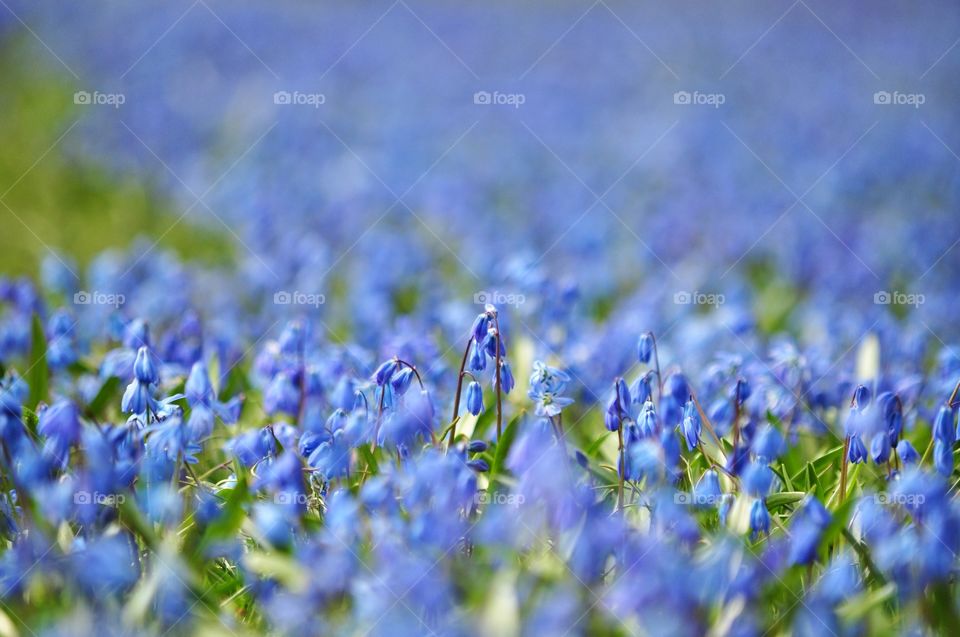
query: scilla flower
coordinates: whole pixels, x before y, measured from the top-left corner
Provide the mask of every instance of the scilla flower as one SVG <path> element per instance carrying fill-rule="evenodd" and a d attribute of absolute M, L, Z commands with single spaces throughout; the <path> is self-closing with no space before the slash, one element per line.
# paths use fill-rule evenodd
<path fill-rule="evenodd" d="M 750 528 L 753 537 L 757 537 L 768 533 L 770 525 L 770 516 L 763 499 L 756 499 L 751 507 L 750 514 Z"/>
<path fill-rule="evenodd" d="M 399 365 L 396 359 L 390 359 L 380 364 L 372 376 L 372 378 L 378 386 L 382 386 L 389 381 L 397 370 Z"/>
<path fill-rule="evenodd" d="M 874 435 L 871 441 L 871 456 L 875 464 L 883 464 L 889 461 L 891 450 L 891 445 L 890 434 L 885 430 Z"/>
<path fill-rule="evenodd" d="M 769 424 L 765 424 L 757 433 L 751 443 L 751 450 L 755 455 L 768 461 L 772 461 L 779 457 L 783 452 L 785 446 L 783 437 L 779 430 Z"/>
<path fill-rule="evenodd" d="M 653 351 L 653 335 L 649 332 L 645 332 L 638 338 L 637 353 L 639 362 L 646 364 L 650 362 Z"/>
<path fill-rule="evenodd" d="M 532 390 L 527 394 L 536 402 L 535 409 L 536 416 L 553 417 L 559 415 L 563 409 L 573 403 L 573 399 L 567 397 L 556 395 L 548 391 L 535 392 Z"/>
<path fill-rule="evenodd" d="M 941 405 L 934 422 L 933 433 L 935 439 L 951 445 L 956 441 L 956 433 L 954 421 L 955 413 L 953 409 L 947 405 Z"/>
<path fill-rule="evenodd" d="M 644 438 L 653 437 L 656 433 L 658 428 L 657 419 L 657 415 L 652 401 L 648 400 L 644 404 L 638 419 L 639 437 Z"/>
<path fill-rule="evenodd" d="M 797 512 L 792 516 L 790 546 L 788 559 L 791 564 L 810 564 L 815 558 L 822 534 L 831 521 L 831 516 L 819 501 L 814 496 L 807 496 L 803 504 Z"/>
<path fill-rule="evenodd" d="M 152 395 L 152 386 L 158 379 L 158 375 L 150 354 L 146 346 L 141 346 L 133 366 L 134 378 L 126 389 L 121 402 L 121 408 L 124 413 L 131 413 L 137 415 L 145 413 L 149 410 L 156 411 L 157 404 Z"/>
<path fill-rule="evenodd" d="M 919 453 L 908 440 L 902 438 L 896 447 L 897 455 L 904 464 L 916 464 L 920 459 Z"/>
<path fill-rule="evenodd" d="M 701 429 L 701 423 L 699 415 L 692 400 L 688 400 L 684 409 L 684 417 L 682 423 L 682 431 L 688 450 L 692 450 L 698 446 Z"/>
<path fill-rule="evenodd" d="M 948 477 L 952 474 L 954 464 L 952 443 L 946 443 L 939 439 L 935 440 L 933 455 L 934 455 L 934 464 L 938 472 L 942 475 Z"/>
<path fill-rule="evenodd" d="M 557 394 L 562 393 L 566 385 L 570 378 L 566 373 L 556 368 L 549 366 L 538 360 L 533 363 L 533 370 L 530 377 L 529 382 L 531 389 L 537 388 Z"/>
<path fill-rule="evenodd" d="M 209 435 L 213 431 L 214 415 L 219 416 L 226 424 L 234 424 L 239 417 L 241 400 L 238 396 L 223 404 L 217 399 L 211 384 L 206 366 L 202 361 L 194 363 L 185 385 L 185 395 L 191 408 L 191 412 L 186 425 L 192 432 L 193 439 L 197 440 Z"/>
<path fill-rule="evenodd" d="M 746 492 L 756 497 L 765 497 L 769 492 L 772 485 L 774 476 L 772 470 L 764 463 L 758 461 L 751 464 L 744 473 L 743 478 L 743 486 Z"/>
<path fill-rule="evenodd" d="M 59 461 L 65 463 L 68 458 L 70 448 L 79 441 L 81 430 L 78 408 L 72 401 L 62 400 L 42 409 L 39 414 L 38 432 L 47 439 L 44 449 L 50 453 Z"/>
<path fill-rule="evenodd" d="M 613 431 L 618 431 L 622 421 L 629 418 L 630 393 L 625 382 L 622 378 L 617 378 L 610 398 L 607 403 L 605 414 L 605 425 L 608 430 Z"/>
<path fill-rule="evenodd" d="M 719 480 L 719 476 L 715 470 L 711 469 L 704 472 L 694 491 L 694 497 L 695 503 L 699 506 L 715 506 L 719 504 L 722 496 L 722 492 Z"/>
<path fill-rule="evenodd" d="M 857 464 L 865 461 L 867 457 L 867 450 L 859 434 L 854 434 L 850 436 L 848 455 L 848 459 L 850 463 Z"/>
<path fill-rule="evenodd" d="M 505 359 L 501 359 L 501 387 L 504 394 L 509 394 L 515 385 L 515 380 L 509 365 Z M 496 378 L 494 374 L 493 384 L 495 388 L 496 382 Z"/>
<path fill-rule="evenodd" d="M 483 398 L 481 385 L 477 381 L 473 381 L 467 386 L 466 405 L 469 412 L 474 415 L 479 415 L 483 410 Z"/>

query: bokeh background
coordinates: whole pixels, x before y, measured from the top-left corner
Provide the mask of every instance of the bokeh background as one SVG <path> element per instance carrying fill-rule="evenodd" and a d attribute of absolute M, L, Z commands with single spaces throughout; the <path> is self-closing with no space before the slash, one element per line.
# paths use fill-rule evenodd
<path fill-rule="evenodd" d="M 950 3 L 834 3 L 806 0 L 760 3 L 495 2 L 472 6 L 435 2 L 294 3 L 168 2 L 39 3 L 2 0 L 0 186 L 0 258 L 4 272 L 57 280 L 61 289 L 124 293 L 127 313 L 171 321 L 188 301 L 207 317 L 245 316 L 237 341 L 257 339 L 283 316 L 311 309 L 272 302 L 278 291 L 323 295 L 325 303 L 312 314 L 329 337 L 377 348 L 407 319 L 455 338 L 484 294 L 513 307 L 517 330 L 562 358 L 590 382 L 604 382 L 630 351 L 595 362 L 592 355 L 631 341 L 638 329 L 656 328 L 694 357 L 704 324 L 723 324 L 728 342 L 755 325 L 764 336 L 785 332 L 842 353 L 868 332 L 897 333 L 897 347 L 915 347 L 919 358 L 949 346 L 956 334 L 956 276 L 960 255 L 958 93 L 960 9 Z"/>

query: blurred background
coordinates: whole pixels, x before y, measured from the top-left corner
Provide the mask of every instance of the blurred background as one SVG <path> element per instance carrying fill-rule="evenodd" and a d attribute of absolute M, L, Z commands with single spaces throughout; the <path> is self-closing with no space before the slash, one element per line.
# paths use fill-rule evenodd
<path fill-rule="evenodd" d="M 819 330 L 861 334 L 870 322 L 902 322 L 945 343 L 954 337 L 960 233 L 960 133 L 957 122 L 960 8 L 951 3 L 836 3 L 809 1 L 656 4 L 616 2 L 485 3 L 475 7 L 436 2 L 297 3 L 161 2 L 44 3 L 4 0 L 0 7 L 3 147 L 0 151 L 0 259 L 4 273 L 60 278 L 64 288 L 129 291 L 137 311 L 138 268 L 185 268 L 183 293 L 205 312 L 221 314 L 238 305 L 262 307 L 280 290 L 324 294 L 323 320 L 331 333 L 358 339 L 406 315 L 445 317 L 447 304 L 471 305 L 478 294 L 524 297 L 527 323 L 570 311 L 602 325 L 628 313 L 637 325 L 666 327 L 683 315 L 721 314 L 733 326 L 757 323 L 765 332 Z"/>

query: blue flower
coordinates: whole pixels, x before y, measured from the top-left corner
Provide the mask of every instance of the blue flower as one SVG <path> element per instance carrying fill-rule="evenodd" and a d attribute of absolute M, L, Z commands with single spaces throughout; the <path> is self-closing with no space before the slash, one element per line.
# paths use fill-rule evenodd
<path fill-rule="evenodd" d="M 791 533 L 789 555 L 788 559 L 791 564 L 808 564 L 814 561 L 822 534 L 831 521 L 831 516 L 819 501 L 814 496 L 807 496 L 800 508 L 793 515 L 791 521 Z"/>
<path fill-rule="evenodd" d="M 59 462 L 65 463 L 71 447 L 75 445 L 80 439 L 81 427 L 78 408 L 72 401 L 61 400 L 48 407 L 43 408 L 39 413 L 38 432 L 47 438 L 47 447 Z"/>
<path fill-rule="evenodd" d="M 859 434 L 854 434 L 849 437 L 848 459 L 850 463 L 855 464 L 863 462 L 867 459 L 867 450 Z"/>
<path fill-rule="evenodd" d="M 939 410 L 934 421 L 933 434 L 935 439 L 951 445 L 957 440 L 955 420 L 955 412 L 952 407 L 946 405 L 942 405 Z"/>
<path fill-rule="evenodd" d="M 870 404 L 871 398 L 871 392 L 867 387 L 861 384 L 855 390 L 852 402 L 852 406 L 862 413 Z"/>
<path fill-rule="evenodd" d="M 278 413 L 285 413 L 291 415 L 296 415 L 300 407 L 301 394 L 298 388 L 294 385 L 292 380 L 286 372 L 281 372 L 276 374 L 264 392 L 263 399 L 264 409 L 269 416 Z"/>
<path fill-rule="evenodd" d="M 468 369 L 475 372 L 483 371 L 486 367 L 486 357 L 479 341 L 475 341 L 471 347 L 468 363 Z"/>
<path fill-rule="evenodd" d="M 935 439 L 933 455 L 935 468 L 941 475 L 948 477 L 952 474 L 954 465 L 953 450 L 952 443 L 946 443 L 939 439 Z"/>
<path fill-rule="evenodd" d="M 640 363 L 648 364 L 650 361 L 652 356 L 654 345 L 654 341 L 652 333 L 648 332 L 644 332 L 638 339 L 637 352 L 637 356 Z"/>
<path fill-rule="evenodd" d="M 758 461 L 752 463 L 746 470 L 743 475 L 743 486 L 746 492 L 756 497 L 765 497 L 769 492 L 773 483 L 774 475 L 769 466 L 764 463 Z"/>
<path fill-rule="evenodd" d="M 698 444 L 701 431 L 701 423 L 699 415 L 692 400 L 686 402 L 685 413 L 682 423 L 682 431 L 688 450 L 692 450 L 696 448 Z"/>
<path fill-rule="evenodd" d="M 483 395 L 482 388 L 479 383 L 475 381 L 471 381 L 467 387 L 466 400 L 466 405 L 469 412 L 474 415 L 479 415 L 483 410 Z"/>
<path fill-rule="evenodd" d="M 137 353 L 133 368 L 134 376 L 140 383 L 148 385 L 158 382 L 159 376 L 152 355 L 146 346 L 141 346 Z"/>
<path fill-rule="evenodd" d="M 397 370 L 399 366 L 397 359 L 390 359 L 380 364 L 371 377 L 378 386 L 382 386 L 389 381 Z"/>
<path fill-rule="evenodd" d="M 537 389 L 555 394 L 563 393 L 566 383 L 570 381 L 570 376 L 563 371 L 547 365 L 541 361 L 538 360 L 533 362 L 533 370 L 529 379 L 529 384 L 532 389 Z"/>
<path fill-rule="evenodd" d="M 750 514 L 750 529 L 754 537 L 767 534 L 770 526 L 770 515 L 762 498 L 754 501 L 751 507 Z"/>
<path fill-rule="evenodd" d="M 871 441 L 871 456 L 875 464 L 883 464 L 889 461 L 891 450 L 891 446 L 890 435 L 886 430 L 875 435 Z"/>
<path fill-rule="evenodd" d="M 630 394 L 625 381 L 621 378 L 617 378 L 614 384 L 614 387 L 606 406 L 605 415 L 605 424 L 608 430 L 615 431 L 619 429 L 623 420 L 629 419 Z"/>
<path fill-rule="evenodd" d="M 696 504 L 702 506 L 715 506 L 720 505 L 722 494 L 718 473 L 714 469 L 709 469 L 703 473 L 694 490 L 694 499 Z"/>
<path fill-rule="evenodd" d="M 776 459 L 783 453 L 785 446 L 784 438 L 777 428 L 770 424 L 765 424 L 757 433 L 751 442 L 751 450 L 755 455 L 768 461 L 772 461 Z"/>
<path fill-rule="evenodd" d="M 919 462 L 920 456 L 918 452 L 908 440 L 902 438 L 896 447 L 897 455 L 904 464 L 915 464 Z"/>
<path fill-rule="evenodd" d="M 501 389 L 504 394 L 509 394 L 515 386 L 515 380 L 509 365 L 505 359 L 501 359 Z M 494 385 L 496 384 L 496 380 L 494 376 Z"/>

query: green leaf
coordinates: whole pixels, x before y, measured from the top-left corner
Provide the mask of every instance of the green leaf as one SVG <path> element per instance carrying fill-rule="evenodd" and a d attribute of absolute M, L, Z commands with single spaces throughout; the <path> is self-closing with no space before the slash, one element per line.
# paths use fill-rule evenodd
<path fill-rule="evenodd" d="M 795 491 L 774 493 L 766 498 L 766 503 L 768 508 L 771 509 L 782 506 L 799 502 L 807 495 L 805 492 Z"/>
<path fill-rule="evenodd" d="M 200 543 L 200 553 L 213 542 L 234 535 L 240 528 L 246 514 L 243 507 L 250 495 L 247 486 L 246 471 L 238 470 L 235 486 L 231 489 L 222 491 L 219 494 L 226 494 L 224 505 L 220 515 L 207 528 Z"/>
<path fill-rule="evenodd" d="M 360 455 L 364 460 L 366 464 L 368 475 L 375 475 L 379 473 L 379 469 L 377 460 L 372 450 L 367 445 L 361 445 L 357 447 L 357 449 Z"/>
<path fill-rule="evenodd" d="M 521 412 L 512 419 L 504 430 L 502 436 L 497 442 L 493 464 L 491 467 L 490 476 L 492 478 L 503 472 L 504 466 L 508 452 L 514 441 L 517 434 L 519 423 L 525 412 Z"/>
<path fill-rule="evenodd" d="M 869 612 L 887 602 L 893 600 L 896 592 L 896 587 L 893 583 L 889 583 L 877 589 L 867 591 L 858 596 L 853 598 L 841 605 L 838 609 L 838 613 L 845 619 L 849 621 L 856 621 L 866 616 Z"/>
<path fill-rule="evenodd" d="M 28 369 L 27 380 L 30 390 L 28 402 L 28 406 L 36 411 L 38 404 L 49 399 L 48 385 L 49 381 L 49 373 L 46 356 L 47 342 L 42 323 L 38 315 L 34 314 L 32 319 L 30 365 Z"/>
<path fill-rule="evenodd" d="M 599 450 L 606 440 L 613 432 L 606 431 L 599 437 L 586 449 L 585 454 L 588 458 L 593 458 Z"/>
<path fill-rule="evenodd" d="M 115 401 L 121 382 L 119 378 L 115 377 L 110 377 L 104 381 L 95 397 L 88 405 L 86 409 L 86 416 L 93 418 L 97 418 L 103 416 L 110 403 Z"/>

